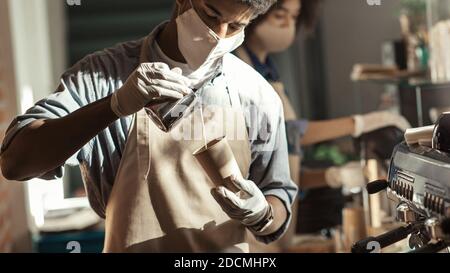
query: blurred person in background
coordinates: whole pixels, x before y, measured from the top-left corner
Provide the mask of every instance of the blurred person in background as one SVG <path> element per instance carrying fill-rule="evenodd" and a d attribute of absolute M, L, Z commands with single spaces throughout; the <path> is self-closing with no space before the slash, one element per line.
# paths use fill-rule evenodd
<path fill-rule="evenodd" d="M 307 32 L 312 32 L 318 18 L 321 0 L 280 0 L 271 7 L 267 13 L 255 19 L 246 29 L 246 38 L 242 46 L 236 49 L 235 54 L 261 74 L 274 88 L 282 100 L 287 132 L 289 152 L 289 161 L 292 178 L 302 190 L 327 186 L 338 188 L 344 186 L 352 187 L 363 185 L 364 179 L 360 162 L 352 162 L 340 167 L 331 167 L 324 171 L 304 172 L 301 176 L 301 147 L 335 139 L 346 136 L 358 137 L 364 134 L 381 128 L 394 126 L 402 130 L 409 128 L 409 124 L 404 117 L 385 111 L 374 112 L 366 114 L 319 121 L 311 121 L 304 119 L 299 119 L 289 98 L 289 92 L 297 92 L 293 90 L 286 90 L 280 76 L 279 72 L 272 59 L 272 54 L 285 51 L 293 44 L 300 29 L 304 28 Z M 295 228 L 293 224 L 285 239 L 281 241 L 281 245 L 288 245 Z M 344 173 L 355 177 L 357 179 L 350 181 L 342 179 Z M 254 247 L 261 251 L 266 251 L 268 247 L 255 243 Z M 274 250 L 276 246 L 272 246 L 268 251 Z"/>

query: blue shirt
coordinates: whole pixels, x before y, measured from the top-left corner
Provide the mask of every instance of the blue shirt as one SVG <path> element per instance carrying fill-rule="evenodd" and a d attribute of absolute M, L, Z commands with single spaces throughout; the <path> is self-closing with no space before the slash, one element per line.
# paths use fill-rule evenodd
<path fill-rule="evenodd" d="M 254 69 L 264 77 L 267 81 L 272 82 L 276 82 L 280 81 L 280 77 L 275 65 L 274 64 L 272 58 L 268 56 L 265 63 L 261 63 L 258 58 L 248 47 L 244 45 L 243 47 L 246 51 L 252 63 Z"/>

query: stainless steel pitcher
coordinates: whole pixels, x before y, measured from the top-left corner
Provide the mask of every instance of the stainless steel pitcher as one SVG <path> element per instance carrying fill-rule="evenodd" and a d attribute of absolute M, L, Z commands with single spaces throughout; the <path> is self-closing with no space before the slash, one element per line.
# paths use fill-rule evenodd
<path fill-rule="evenodd" d="M 147 113 L 153 121 L 159 128 L 165 132 L 168 132 L 181 121 L 183 117 L 189 115 L 193 110 L 195 105 L 199 98 L 195 91 L 176 101 L 162 101 L 164 102 L 157 101 L 149 103 L 145 108 Z"/>

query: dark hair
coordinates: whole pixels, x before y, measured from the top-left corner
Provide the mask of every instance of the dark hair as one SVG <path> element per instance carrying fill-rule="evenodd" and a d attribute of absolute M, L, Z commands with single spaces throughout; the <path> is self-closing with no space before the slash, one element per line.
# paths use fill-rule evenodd
<path fill-rule="evenodd" d="M 277 0 L 238 0 L 236 1 L 244 4 L 250 7 L 255 11 L 255 15 L 257 16 L 263 14 L 267 12 L 271 6 L 277 2 Z"/>
<path fill-rule="evenodd" d="M 298 23 L 297 27 L 299 28 L 302 26 L 309 31 L 312 31 L 315 27 L 318 19 L 319 13 L 319 7 L 321 3 L 321 0 L 301 0 L 302 6 L 300 15 L 298 19 Z"/>
<path fill-rule="evenodd" d="M 314 29 L 317 22 L 319 10 L 319 6 L 322 0 L 297 0 L 301 2 L 301 9 L 299 17 L 297 18 L 296 25 L 297 31 L 303 26 L 309 33 Z M 267 11 L 267 12 L 254 19 L 246 29 L 246 34 L 250 35 L 257 26 L 266 19 L 269 14 L 273 11 L 281 7 L 285 0 L 278 0 L 276 4 L 272 5 Z"/>
<path fill-rule="evenodd" d="M 256 17 L 262 14 L 264 14 L 279 0 L 233 0 L 236 2 L 247 6 L 251 8 L 254 12 L 254 17 Z M 174 5 L 173 12 L 172 16 L 176 17 L 176 13 L 177 9 L 176 8 L 178 4 L 178 0 L 177 0 Z"/>

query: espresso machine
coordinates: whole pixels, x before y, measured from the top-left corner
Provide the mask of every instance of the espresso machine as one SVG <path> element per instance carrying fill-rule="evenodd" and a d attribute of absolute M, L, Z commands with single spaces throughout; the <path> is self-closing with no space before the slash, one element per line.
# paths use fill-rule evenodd
<path fill-rule="evenodd" d="M 401 226 L 378 236 L 366 238 L 355 243 L 352 247 L 352 253 L 370 253 L 377 249 L 379 250 L 403 240 L 407 239 L 412 253 L 429 253 L 448 252 L 450 244 L 450 113 L 444 113 L 437 122 L 432 131 L 431 145 L 423 145 L 419 144 L 409 145 L 405 142 L 398 144 L 393 151 L 388 172 L 388 180 L 378 180 L 367 184 L 367 191 L 369 195 L 385 191 L 388 198 L 396 207 L 396 220 L 400 222 Z"/>

